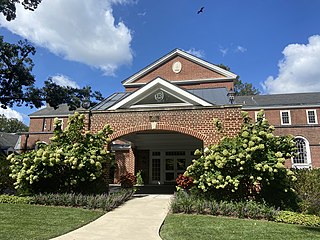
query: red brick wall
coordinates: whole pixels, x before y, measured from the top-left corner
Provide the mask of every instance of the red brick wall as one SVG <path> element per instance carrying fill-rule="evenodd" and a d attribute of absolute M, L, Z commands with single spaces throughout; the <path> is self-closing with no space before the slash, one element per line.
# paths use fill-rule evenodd
<path fill-rule="evenodd" d="M 135 172 L 135 160 L 134 155 L 132 149 L 128 150 L 122 151 L 117 151 L 115 152 L 116 166 L 114 177 L 114 183 L 119 183 L 120 177 L 122 175 L 127 173 L 131 173 L 134 174 Z"/>
<path fill-rule="evenodd" d="M 307 116 L 305 108 L 287 109 L 269 109 L 265 110 L 265 116 L 270 124 L 274 125 L 276 129 L 274 134 L 281 135 L 292 135 L 295 137 L 300 136 L 305 138 L 309 141 L 311 155 L 312 165 L 314 167 L 320 167 L 320 124 L 307 124 Z M 290 110 L 291 121 L 291 125 L 281 125 L 280 110 Z M 255 110 L 249 110 L 250 118 L 255 119 Z M 317 117 L 319 121 L 319 116 L 320 108 L 309 108 L 311 109 L 315 109 L 317 113 Z M 287 166 L 292 167 L 291 162 L 288 161 Z"/>
<path fill-rule="evenodd" d="M 28 140 L 24 134 L 21 139 L 21 148 L 24 149 L 26 140 L 27 139 L 27 147 L 29 148 L 33 148 L 33 147 L 37 141 L 43 141 L 47 143 L 49 143 L 52 136 L 53 126 L 54 117 L 47 118 L 39 117 L 32 117 L 31 119 L 30 117 L 29 135 Z M 59 119 L 63 119 L 63 127 L 67 126 L 68 117 L 59 117 Z M 46 128 L 47 129 L 43 130 L 43 122 L 46 121 Z"/>
<path fill-rule="evenodd" d="M 182 57 L 178 56 L 161 65 L 147 74 L 134 81 L 134 83 L 146 83 L 160 76 L 160 77 L 169 81 L 177 81 L 186 80 L 203 79 L 226 78 L 222 74 L 218 73 L 207 68 L 199 65 Z M 178 73 L 174 73 L 172 70 L 172 66 L 175 61 L 180 61 L 182 65 L 182 70 Z M 228 82 L 226 85 L 231 85 Z M 129 89 L 128 87 L 128 91 L 133 91 Z M 222 82 L 221 85 L 225 86 Z"/>
<path fill-rule="evenodd" d="M 155 130 L 165 130 L 174 131 L 193 136 L 204 141 L 205 146 L 210 144 L 219 142 L 221 136 L 216 130 L 213 124 L 213 118 L 219 118 L 225 125 L 227 135 L 232 136 L 236 134 L 239 131 L 242 120 L 240 115 L 241 109 L 237 107 L 229 107 L 225 108 L 215 108 L 187 109 L 173 110 L 171 109 L 155 111 L 129 111 L 99 112 L 94 112 L 91 118 L 91 129 L 95 132 L 103 128 L 104 124 L 110 124 L 114 132 L 111 136 L 112 140 L 116 139 L 124 135 L 139 131 L 152 130 L 152 125 L 149 117 L 158 118 Z"/>

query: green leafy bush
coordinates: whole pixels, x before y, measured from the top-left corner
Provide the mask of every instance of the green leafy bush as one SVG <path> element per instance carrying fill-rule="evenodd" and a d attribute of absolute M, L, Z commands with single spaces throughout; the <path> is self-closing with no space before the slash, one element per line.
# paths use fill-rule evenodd
<path fill-rule="evenodd" d="M 32 197 L 23 197 L 19 196 L 9 195 L 3 194 L 5 195 L 0 195 L 0 203 L 18 204 L 29 204 L 33 202 L 33 201 Z"/>
<path fill-rule="evenodd" d="M 300 202 L 299 201 L 300 210 L 305 213 L 312 214 L 314 214 L 320 216 L 320 180 L 319 182 L 320 176 L 320 169 L 298 169 L 294 171 L 296 175 L 297 179 L 297 180 L 294 184 L 294 188 L 296 191 L 298 195 Z"/>
<path fill-rule="evenodd" d="M 240 201 L 253 199 L 260 201 L 264 200 L 276 206 L 288 207 L 289 206 L 295 206 L 295 196 L 292 190 L 292 183 L 296 178 L 291 170 L 285 168 L 284 164 L 286 159 L 292 157 L 295 150 L 295 144 L 291 136 L 275 136 L 273 133 L 274 129 L 263 116 L 263 111 L 260 111 L 257 118 L 257 122 L 252 122 L 247 113 L 243 113 L 243 122 L 241 130 L 237 136 L 233 137 L 223 137 L 219 144 L 213 145 L 207 148 L 202 152 L 198 150 L 194 154 L 198 156 L 187 169 L 184 175 L 192 177 L 197 188 L 202 192 L 217 199 L 224 200 L 233 200 Z M 219 123 L 220 131 L 223 134 L 222 128 Z"/>
<path fill-rule="evenodd" d="M 217 201 L 214 199 L 209 200 L 193 194 L 189 194 L 180 191 L 176 193 L 174 198 L 171 203 L 171 211 L 174 213 L 189 213 L 206 214 L 226 216 L 242 218 L 260 219 L 273 220 L 277 216 L 278 212 L 274 207 L 270 207 L 264 203 L 259 203 L 251 200 L 249 201 L 236 202 L 228 201 Z"/>
<path fill-rule="evenodd" d="M 87 195 L 71 193 L 53 194 L 37 194 L 32 197 L 34 204 L 47 205 L 61 206 L 74 207 L 81 207 L 89 209 L 101 209 L 107 211 L 109 211 L 115 208 L 131 198 L 134 192 L 132 189 L 128 190 L 129 189 L 123 189 L 123 190 L 113 193 L 109 195 L 108 194 L 92 195 Z"/>
<path fill-rule="evenodd" d="M 144 182 L 142 176 L 142 170 L 139 170 L 136 175 L 136 184 L 139 185 L 144 185 Z"/>
<path fill-rule="evenodd" d="M 320 227 L 320 217 L 318 216 L 299 213 L 287 211 L 282 211 L 276 216 L 275 221 L 278 222 L 286 223 L 303 225 L 307 226 Z"/>
<path fill-rule="evenodd" d="M 10 168 L 10 162 L 7 160 L 5 155 L 1 153 L 0 154 L 0 194 L 3 193 L 14 193 L 15 191 L 13 183 L 14 183 L 13 179 L 8 175 L 11 173 Z"/>
<path fill-rule="evenodd" d="M 37 193 L 40 192 L 86 192 L 95 191 L 99 188 L 104 187 L 104 191 L 108 189 L 107 177 L 109 169 L 106 169 L 107 163 L 110 159 L 110 153 L 105 150 L 105 145 L 110 142 L 109 136 L 112 132 L 111 128 L 107 125 L 101 130 L 97 134 L 93 134 L 89 131 L 85 131 L 84 115 L 76 112 L 74 115 L 69 117 L 68 125 L 62 132 L 61 127 L 61 122 L 57 119 L 54 120 L 54 134 L 49 145 L 39 145 L 38 149 L 19 155 L 9 155 L 8 159 L 11 163 L 11 172 L 10 176 L 15 180 L 15 188 L 23 192 Z"/>

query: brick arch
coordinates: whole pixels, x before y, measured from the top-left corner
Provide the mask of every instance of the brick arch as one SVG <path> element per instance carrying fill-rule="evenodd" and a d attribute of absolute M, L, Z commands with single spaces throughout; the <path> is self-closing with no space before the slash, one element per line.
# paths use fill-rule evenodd
<path fill-rule="evenodd" d="M 208 139 L 209 141 L 209 136 L 200 133 L 191 129 L 174 125 L 163 124 L 157 123 L 156 128 L 152 128 L 151 124 L 145 124 L 114 131 L 114 132 L 110 137 L 111 141 L 112 141 L 121 137 L 122 136 L 137 132 L 139 132 L 149 130 L 163 130 L 176 132 L 192 136 L 203 141 L 203 142 L 207 142 Z"/>

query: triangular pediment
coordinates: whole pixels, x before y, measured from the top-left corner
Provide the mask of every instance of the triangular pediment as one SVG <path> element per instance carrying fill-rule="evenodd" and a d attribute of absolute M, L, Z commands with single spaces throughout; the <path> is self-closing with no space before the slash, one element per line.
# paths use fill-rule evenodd
<path fill-rule="evenodd" d="M 109 110 L 123 109 L 136 108 L 172 107 L 195 106 L 212 106 L 212 104 L 192 94 L 161 78 L 157 78 L 155 79 L 136 91 L 109 108 Z"/>
<path fill-rule="evenodd" d="M 180 85 L 185 83 L 200 82 L 206 82 L 219 81 L 232 80 L 236 79 L 237 75 L 233 73 L 201 59 L 179 49 L 176 49 L 148 66 L 122 82 L 125 87 L 131 87 L 135 86 L 137 87 L 145 85 L 157 77 L 162 77 L 162 78 Z"/>

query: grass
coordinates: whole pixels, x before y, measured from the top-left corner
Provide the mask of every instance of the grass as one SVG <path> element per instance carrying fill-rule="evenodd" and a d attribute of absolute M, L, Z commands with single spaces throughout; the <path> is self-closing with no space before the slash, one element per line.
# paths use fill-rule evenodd
<path fill-rule="evenodd" d="M 30 240 L 37 239 L 49 239 L 61 235 L 86 224 L 101 216 L 105 212 L 99 211 L 95 211 L 77 208 L 56 207 L 21 204 L 0 204 L 0 238 L 4 240 L 8 239 L 12 240 L 19 239 L 19 240 L 26 239 Z"/>
<path fill-rule="evenodd" d="M 285 239 L 296 240 L 320 239 L 320 228 L 278 223 L 258 220 L 252 220 L 221 217 L 202 215 L 171 214 L 167 216 L 163 226 L 162 226 L 160 234 L 163 240 L 192 240 L 196 239 L 207 240 L 212 240 L 216 239 L 223 240 L 234 240 L 242 239 L 251 240 L 255 239 L 264 240 L 270 239 L 275 240 L 281 240 Z"/>

